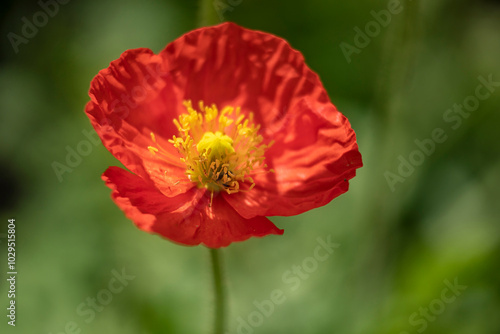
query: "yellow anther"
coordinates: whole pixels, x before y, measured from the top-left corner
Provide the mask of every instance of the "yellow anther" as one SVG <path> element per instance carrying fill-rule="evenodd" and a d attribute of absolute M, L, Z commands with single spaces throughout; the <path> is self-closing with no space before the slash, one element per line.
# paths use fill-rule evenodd
<path fill-rule="evenodd" d="M 251 175 L 266 172 L 264 162 L 264 152 L 270 145 L 262 144 L 263 137 L 258 134 L 260 126 L 253 123 L 253 114 L 244 115 L 239 107 L 225 106 L 220 112 L 215 104 L 207 106 L 201 100 L 198 105 L 199 111 L 194 110 L 191 101 L 184 101 L 186 112 L 173 121 L 179 132 L 178 135 L 167 141 L 179 150 L 181 162 L 185 165 L 187 178 L 199 187 L 208 189 L 212 193 L 211 204 L 213 200 L 213 192 L 225 191 L 229 194 L 252 189 L 255 185 Z M 148 150 L 155 154 L 162 150 L 157 141 L 155 135 L 151 132 L 151 139 L 156 146 L 148 146 Z M 248 187 L 242 188 L 242 183 L 249 183 Z"/>

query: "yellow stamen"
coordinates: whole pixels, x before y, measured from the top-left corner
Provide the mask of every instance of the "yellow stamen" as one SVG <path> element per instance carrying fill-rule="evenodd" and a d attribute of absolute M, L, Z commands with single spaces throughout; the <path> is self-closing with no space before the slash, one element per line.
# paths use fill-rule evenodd
<path fill-rule="evenodd" d="M 263 138 L 258 132 L 261 126 L 253 124 L 253 116 L 252 112 L 246 118 L 239 108 L 228 106 L 219 111 L 216 105 L 207 106 L 201 101 L 199 105 L 199 112 L 193 109 L 191 101 L 185 101 L 184 105 L 188 111 L 173 121 L 180 134 L 169 140 L 178 150 L 182 158 L 180 159 L 185 165 L 187 177 L 199 187 L 203 187 L 211 191 L 211 204 L 213 199 L 213 192 L 226 191 L 228 194 L 250 190 L 256 185 L 250 175 L 267 172 L 264 157 L 265 150 L 271 146 L 272 142 L 268 145 L 262 144 Z M 148 149 L 154 154 L 158 152 L 157 147 L 149 146 Z M 151 140 L 156 144 L 156 137 L 151 133 Z M 242 189 L 241 185 L 248 182 L 249 186 Z"/>

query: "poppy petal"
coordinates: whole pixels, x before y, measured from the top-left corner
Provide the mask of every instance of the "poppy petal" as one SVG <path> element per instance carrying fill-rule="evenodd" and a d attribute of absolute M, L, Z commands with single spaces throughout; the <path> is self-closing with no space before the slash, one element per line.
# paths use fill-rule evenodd
<path fill-rule="evenodd" d="M 253 175 L 256 185 L 250 192 L 224 195 L 225 199 L 243 216 L 247 218 L 264 215 L 295 215 L 326 204 L 348 189 L 348 180 L 354 177 L 356 168 L 362 167 L 361 156 L 357 147 L 355 134 L 345 116 L 340 113 L 331 102 L 318 76 L 307 66 L 301 53 L 294 49 L 283 39 L 266 33 L 245 29 L 233 23 L 224 23 L 217 26 L 195 30 L 170 43 L 160 54 L 169 65 L 170 73 L 177 90 L 184 92 L 184 96 L 195 101 L 202 100 L 222 107 L 226 105 L 241 106 L 244 113 L 253 112 L 257 123 L 261 124 L 261 133 L 267 142 L 275 142 L 266 154 L 266 163 L 275 170 L 275 174 Z"/>
<path fill-rule="evenodd" d="M 284 233 L 264 216 L 280 215 L 284 216 L 295 215 L 326 204 L 347 190 L 351 179 L 362 164 L 354 132 L 346 118 L 332 104 L 318 76 L 307 66 L 301 53 L 291 47 L 285 40 L 267 33 L 245 29 L 233 23 L 224 23 L 217 26 L 197 29 L 178 38 L 157 55 L 148 49 L 128 50 L 93 79 L 89 93 L 91 100 L 86 107 L 86 112 L 106 148 L 134 174 L 116 167 L 109 168 L 103 175 L 117 205 L 142 229 L 185 245 L 204 244 L 209 247 L 221 247 L 256 236 Z M 255 171 L 250 174 L 256 184 L 252 190 L 246 182 L 242 182 L 238 193 L 211 193 L 203 188 L 198 188 L 186 177 L 186 166 L 180 160 L 181 156 L 168 140 L 179 133 L 172 121 L 185 111 L 183 104 L 184 100 L 202 101 L 207 105 L 216 104 L 219 109 L 229 106 L 240 107 L 247 118 L 253 112 L 253 122 L 259 125 L 264 144 L 274 143 L 265 153 L 265 162 L 274 172 Z"/>
<path fill-rule="evenodd" d="M 281 234 L 284 233 L 265 217 L 257 217 L 250 219 L 244 219 L 230 206 L 225 202 L 222 196 L 215 196 L 211 199 L 209 193 L 203 190 L 194 188 L 183 194 L 172 198 L 167 197 L 154 187 L 153 183 L 145 181 L 138 176 L 117 167 L 111 167 L 102 175 L 106 183 L 113 191 L 111 196 L 115 202 L 138 227 L 147 232 L 158 234 L 175 242 L 186 245 L 197 245 L 201 243 L 212 248 L 226 247 L 233 242 L 245 240 L 253 236 L 260 237 L 270 234 Z"/>
<path fill-rule="evenodd" d="M 179 181 L 186 181 L 185 168 L 181 163 L 177 150 L 167 141 L 176 131 L 169 114 L 166 110 L 170 104 L 168 96 L 161 93 L 168 80 L 168 76 L 163 76 L 162 61 L 148 49 L 137 49 L 124 52 L 118 60 L 112 62 L 109 67 L 103 70 L 93 79 L 89 93 L 91 100 L 87 105 L 85 110 L 106 148 L 131 171 L 145 179 L 151 180 L 166 196 L 173 197 L 188 190 L 193 184 L 189 182 L 182 182 L 176 187 L 171 186 Z M 149 151 L 148 146 L 161 146 L 160 155 L 154 155 Z M 155 133 L 155 143 L 150 137 L 151 132 Z M 168 137 L 164 138 L 163 133 L 168 133 Z"/>

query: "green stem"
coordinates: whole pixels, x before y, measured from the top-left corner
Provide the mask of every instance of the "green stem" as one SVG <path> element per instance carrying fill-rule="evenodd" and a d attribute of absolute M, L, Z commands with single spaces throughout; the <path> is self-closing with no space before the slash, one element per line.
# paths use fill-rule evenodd
<path fill-rule="evenodd" d="M 223 334 L 225 326 L 225 307 L 226 309 L 225 301 L 226 303 L 225 289 L 223 281 L 224 278 L 222 266 L 223 267 L 221 256 L 221 251 L 217 249 L 210 248 L 210 253 L 213 275 L 214 288 L 215 300 L 215 306 L 214 329 L 213 334 Z"/>
<path fill-rule="evenodd" d="M 386 60 L 380 73 L 380 80 L 377 84 L 378 90 L 374 107 L 377 119 L 381 120 L 377 136 L 379 140 L 377 156 L 379 162 L 373 175 L 382 175 L 393 167 L 394 159 L 394 150 L 399 148 L 396 143 L 401 130 L 406 125 L 402 117 L 409 109 L 409 89 L 419 51 L 422 35 L 420 25 L 420 1 L 405 0 L 401 2 L 404 7 L 403 12 L 395 18 L 388 28 L 388 33 L 382 58 Z M 402 213 L 400 209 L 387 210 L 387 203 L 391 203 L 393 208 L 403 208 L 401 200 L 405 197 L 388 191 L 385 177 L 379 177 L 376 189 L 385 189 L 385 191 L 375 195 L 369 200 L 371 204 L 370 208 L 366 210 L 370 223 L 374 228 L 373 232 L 367 235 L 374 239 L 368 244 L 381 245 L 374 254 L 367 252 L 370 256 L 366 258 L 367 264 L 363 268 L 371 273 L 379 273 L 371 276 L 372 281 L 383 281 L 381 268 L 387 268 L 395 245 L 391 236 L 394 230 L 394 226 L 399 221 Z"/>
<path fill-rule="evenodd" d="M 213 0 L 200 0 L 199 3 L 198 14 L 198 18 L 197 22 L 199 27 L 214 25 L 221 23 L 220 19 L 219 17 Z"/>

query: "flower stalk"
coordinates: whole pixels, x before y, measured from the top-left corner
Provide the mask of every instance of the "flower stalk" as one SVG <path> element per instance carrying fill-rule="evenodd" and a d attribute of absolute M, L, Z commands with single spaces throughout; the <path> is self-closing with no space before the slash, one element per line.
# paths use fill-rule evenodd
<path fill-rule="evenodd" d="M 223 265 L 221 255 L 221 250 L 219 249 L 209 248 L 210 253 L 213 278 L 214 296 L 215 300 L 214 311 L 214 325 L 213 334 L 223 334 L 225 329 L 226 321 L 226 294 L 224 280 Z"/>
<path fill-rule="evenodd" d="M 211 0 L 199 0 L 198 18 L 197 22 L 199 27 L 215 25 L 221 23 L 218 17 L 218 15 L 214 4 L 215 2 Z"/>

